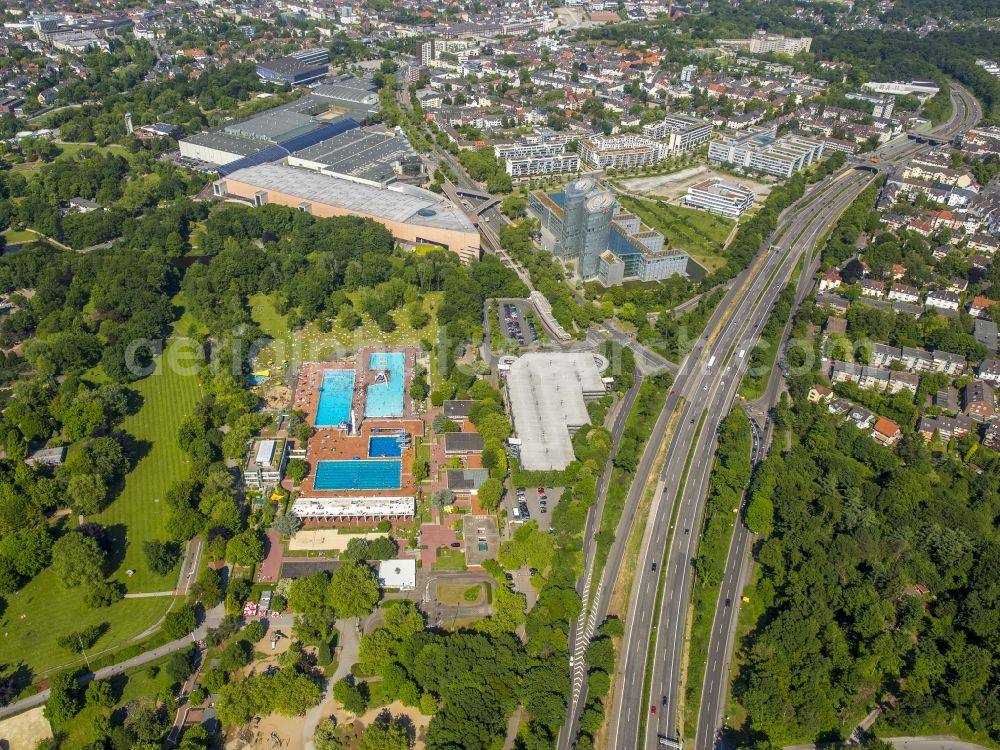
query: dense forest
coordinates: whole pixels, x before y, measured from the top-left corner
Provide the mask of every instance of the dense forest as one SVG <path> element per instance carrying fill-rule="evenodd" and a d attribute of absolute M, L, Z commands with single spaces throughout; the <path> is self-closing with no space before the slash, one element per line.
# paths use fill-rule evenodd
<path fill-rule="evenodd" d="M 997 740 L 1000 723 L 1000 683 L 998 679 L 1000 545 L 995 540 L 995 523 L 1000 511 L 1000 458 L 982 449 L 971 467 L 952 455 L 936 456 L 917 438 L 906 438 L 896 453 L 878 445 L 865 433 L 837 422 L 824 408 L 806 402 L 804 382 L 793 384 L 796 407 L 779 415 L 779 421 L 794 432 L 793 450 L 768 458 L 751 485 L 753 502 L 773 505 L 773 530 L 754 551 L 761 572 L 755 595 L 765 612 L 742 647 L 748 660 L 736 683 L 736 696 L 749 712 L 749 728 L 761 749 L 795 742 L 846 739 L 856 722 L 887 692 L 898 699 L 884 719 L 897 734 L 961 733 L 968 728 Z"/>

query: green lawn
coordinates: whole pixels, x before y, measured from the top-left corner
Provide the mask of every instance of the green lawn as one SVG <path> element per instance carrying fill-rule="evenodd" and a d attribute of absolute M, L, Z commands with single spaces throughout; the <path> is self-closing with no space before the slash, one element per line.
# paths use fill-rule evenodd
<path fill-rule="evenodd" d="M 46 569 L 21 590 L 9 596 L 6 609 L 0 621 L 2 635 L 3 672 L 13 671 L 22 660 L 35 676 L 57 667 L 84 664 L 83 658 L 56 645 L 57 638 L 90 625 L 108 623 L 108 631 L 96 642 L 93 655 L 121 645 L 158 622 L 175 600 L 171 597 L 125 599 L 107 608 L 90 610 L 83 602 L 84 588 L 65 589 L 52 569 Z"/>
<path fill-rule="evenodd" d="M 696 260 L 712 272 L 725 265 L 724 245 L 734 225 L 733 221 L 704 211 L 671 205 L 652 200 L 643 200 L 629 196 L 621 196 L 622 207 L 640 217 L 645 224 L 665 235 L 667 246 L 684 249 Z"/>
<path fill-rule="evenodd" d="M 422 329 L 413 329 L 404 310 L 396 310 L 392 314 L 397 326 L 391 333 L 383 333 L 366 315 L 360 326 L 352 331 L 345 330 L 335 322 L 331 331 L 323 332 L 314 321 L 295 331 L 289 330 L 287 316 L 280 315 L 275 308 L 273 297 L 259 294 L 250 298 L 252 316 L 266 334 L 275 340 L 261 351 L 256 360 L 256 369 L 274 369 L 272 376 L 282 377 L 281 368 L 293 350 L 300 361 L 322 361 L 336 354 L 344 355 L 356 352 L 360 347 L 373 345 L 388 347 L 419 343 L 421 339 L 437 340 L 437 321 L 436 312 L 444 293 L 436 292 L 423 295 L 424 309 L 430 313 L 430 322 Z"/>
<path fill-rule="evenodd" d="M 95 144 L 81 143 L 60 143 L 56 145 L 62 152 L 56 159 L 72 158 L 81 151 L 90 148 L 102 153 L 115 153 L 129 158 L 130 153 L 125 147 L 118 144 L 112 144 L 108 146 L 99 146 Z M 11 170 L 24 174 L 27 178 L 41 169 L 43 162 L 22 162 L 13 166 Z"/>
<path fill-rule="evenodd" d="M 165 657 L 152 663 L 131 669 L 122 674 L 111 678 L 112 694 L 116 701 L 116 708 L 123 706 L 128 701 L 155 697 L 163 687 L 169 686 L 172 681 L 163 668 L 170 657 Z M 91 743 L 103 739 L 94 722 L 100 718 L 102 712 L 99 708 L 85 707 L 77 716 L 59 727 L 66 735 L 62 744 L 66 747 L 83 747 Z"/>
<path fill-rule="evenodd" d="M 155 538 L 164 539 L 167 513 L 163 499 L 168 488 L 186 473 L 186 459 L 177 442 L 176 432 L 181 419 L 192 411 L 201 395 L 195 372 L 182 372 L 183 367 L 192 365 L 191 353 L 175 341 L 171 341 L 154 373 L 134 386 L 144 400 L 138 413 L 125 419 L 122 427 L 146 451 L 127 478 L 122 492 L 109 507 L 93 519 L 105 526 L 126 530 L 124 559 L 114 572 L 116 578 L 126 584 L 130 592 L 146 592 L 172 589 L 176 584 L 176 574 L 172 573 L 165 577 L 157 576 L 147 569 L 142 550 L 142 542 Z M 125 575 L 127 568 L 137 571 L 130 578 Z"/>
<path fill-rule="evenodd" d="M 40 237 L 34 231 L 28 230 L 9 230 L 3 233 L 3 237 L 6 245 L 13 245 L 32 241 Z"/>
<path fill-rule="evenodd" d="M 432 565 L 432 570 L 465 570 L 465 556 L 462 551 L 445 547 L 438 547 L 436 555 L 436 559 Z"/>

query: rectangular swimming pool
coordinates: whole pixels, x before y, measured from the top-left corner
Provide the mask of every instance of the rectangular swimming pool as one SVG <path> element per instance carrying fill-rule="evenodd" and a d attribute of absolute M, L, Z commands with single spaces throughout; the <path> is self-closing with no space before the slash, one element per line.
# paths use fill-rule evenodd
<path fill-rule="evenodd" d="M 403 352 L 375 352 L 370 355 L 369 368 L 376 372 L 376 382 L 371 383 L 367 388 L 365 414 L 368 418 L 391 417 L 402 417 L 404 408 L 405 358 Z"/>
<path fill-rule="evenodd" d="M 404 434 L 397 435 L 381 436 L 373 436 L 369 438 L 369 445 L 368 456 L 371 458 L 394 457 L 398 457 L 402 456 L 402 441 L 408 437 Z"/>
<path fill-rule="evenodd" d="M 355 371 L 351 369 L 329 369 L 324 371 L 320 395 L 317 407 L 315 423 L 316 427 L 334 427 L 350 421 L 350 416 L 355 378 Z"/>
<path fill-rule="evenodd" d="M 373 490 L 396 489 L 401 488 L 401 460 L 322 460 L 317 462 L 313 488 L 318 491 L 329 490 Z"/>

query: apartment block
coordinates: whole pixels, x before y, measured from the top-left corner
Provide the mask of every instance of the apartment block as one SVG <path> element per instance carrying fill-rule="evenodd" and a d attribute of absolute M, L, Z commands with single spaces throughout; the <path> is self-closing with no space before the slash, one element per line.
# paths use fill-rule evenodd
<path fill-rule="evenodd" d="M 753 206 L 754 193 L 738 184 L 726 182 L 720 179 L 709 179 L 688 188 L 684 201 L 686 206 L 705 210 L 732 218 L 738 218 Z"/>
<path fill-rule="evenodd" d="M 816 140 L 790 135 L 776 139 L 772 133 L 756 131 L 739 137 L 722 139 L 710 142 L 708 156 L 710 163 L 727 164 L 742 168 L 765 173 L 781 178 L 787 178 L 819 160 L 823 153 L 823 143 Z"/>
<path fill-rule="evenodd" d="M 670 152 L 691 150 L 709 141 L 715 125 L 710 121 L 683 114 L 673 114 L 667 116 L 659 122 L 645 125 L 642 130 L 643 135 L 649 138 L 665 139 Z"/>
<path fill-rule="evenodd" d="M 635 135 L 622 135 L 618 136 L 596 137 L 581 140 L 579 146 L 579 154 L 582 161 L 595 169 L 622 168 L 654 164 L 666 158 L 668 151 L 667 145 L 643 136 Z"/>

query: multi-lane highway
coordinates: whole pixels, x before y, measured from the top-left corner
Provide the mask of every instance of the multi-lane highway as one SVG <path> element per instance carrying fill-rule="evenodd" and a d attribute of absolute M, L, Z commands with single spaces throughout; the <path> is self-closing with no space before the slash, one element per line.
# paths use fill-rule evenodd
<path fill-rule="evenodd" d="M 751 540 L 749 531 L 739 523 L 732 540 L 723 581 L 712 627 L 696 736 L 696 750 L 711 750 L 723 725 L 723 712 L 728 693 L 728 677 L 730 660 L 733 650 L 738 609 L 744 583 Z M 937 139 L 946 140 L 975 126 L 981 115 L 979 104 L 967 91 L 952 85 L 953 115 L 947 123 L 929 133 Z M 918 142 L 898 141 L 880 151 L 880 158 L 892 167 L 927 146 Z M 756 406 L 764 414 L 778 402 L 781 380 L 773 373 L 766 393 Z M 795 299 L 800 302 L 812 285 L 812 278 L 819 260 L 817 255 L 812 264 L 807 264 Z M 727 600 L 731 602 L 731 606 L 724 605 Z"/>

